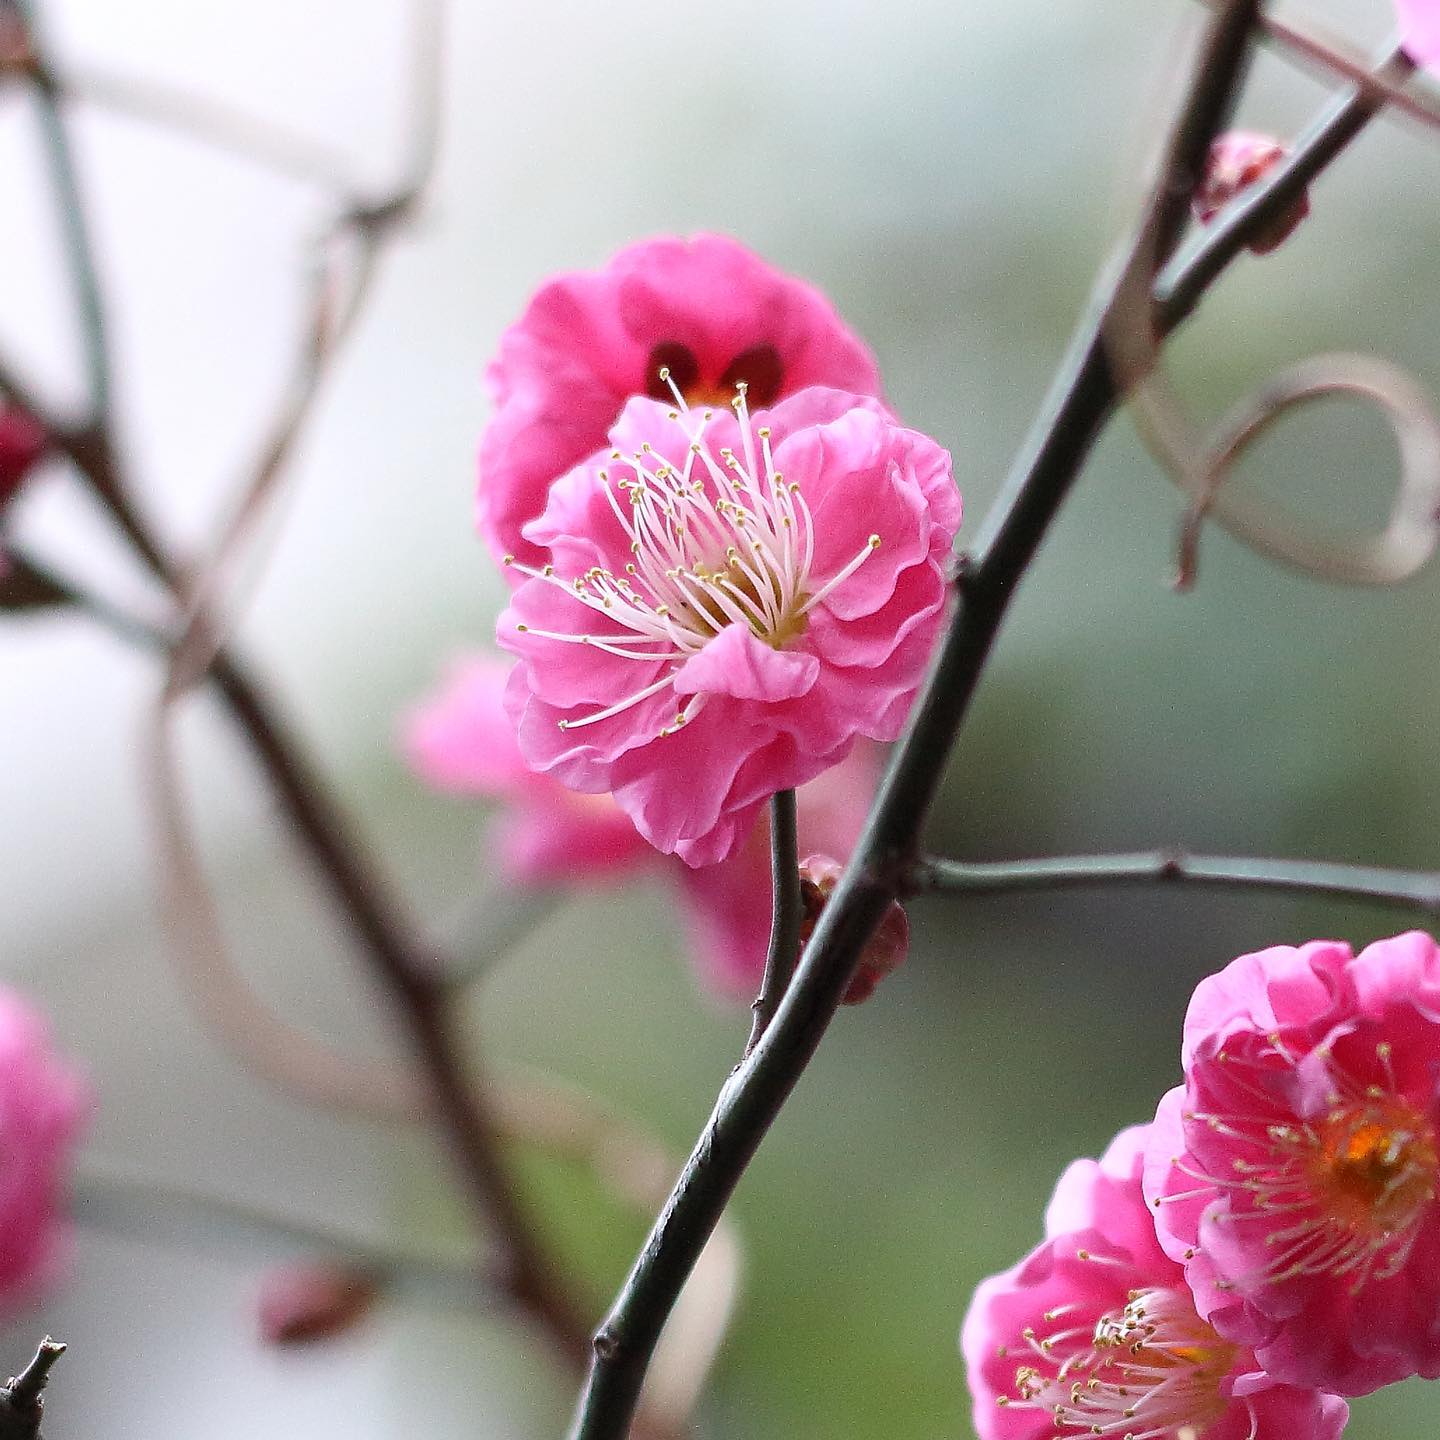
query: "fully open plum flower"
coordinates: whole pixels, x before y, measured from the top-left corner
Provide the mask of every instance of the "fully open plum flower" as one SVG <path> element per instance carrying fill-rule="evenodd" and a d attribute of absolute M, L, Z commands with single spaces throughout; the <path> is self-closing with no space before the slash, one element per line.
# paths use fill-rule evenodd
<path fill-rule="evenodd" d="M 1181 1268 L 1158 1247 L 1140 1183 L 1147 1128 L 1137 1126 L 1118 1135 L 1101 1161 L 1077 1160 L 1064 1172 L 1047 1211 L 1044 1242 L 1014 1268 L 979 1285 L 960 1335 L 973 1399 L 975 1429 L 982 1440 L 1058 1440 L 1095 1436 L 1134 1440 L 1336 1440 L 1349 1415 L 1344 1401 L 1317 1390 L 1276 1383 L 1244 1347 L 1224 1340 L 1197 1314 Z"/>
<path fill-rule="evenodd" d="M 15 993 L 0 989 L 0 1311 L 31 1301 L 51 1278 L 63 1245 L 63 1195 L 71 1151 L 89 1107 L 87 1087 L 54 1055 L 45 1021 Z"/>
<path fill-rule="evenodd" d="M 609 796 L 578 794 L 527 767 L 502 704 L 510 663 L 480 653 L 456 663 L 441 686 L 406 718 L 402 745 L 415 772 L 440 791 L 501 802 L 487 838 L 487 857 L 508 884 L 543 888 L 605 885 L 647 870 L 658 871 L 678 886 L 683 920 L 700 976 L 710 989 L 742 1000 L 753 998 L 763 973 L 769 940 L 772 890 L 768 828 L 762 816 L 736 854 L 721 864 L 695 868 L 658 855 Z M 873 746 L 859 745 L 846 760 L 798 792 L 798 822 L 802 843 L 848 854 L 859 835 L 878 777 L 878 760 Z"/>
<path fill-rule="evenodd" d="M 911 705 L 946 606 L 948 561 L 961 510 L 945 450 L 895 422 L 878 402 L 814 387 L 750 418 L 742 388 L 733 411 L 673 409 L 643 397 L 630 401 L 611 435 L 613 450 L 578 467 L 553 485 L 545 513 L 526 533 L 554 557 L 539 569 L 515 563 L 529 577 L 499 621 L 500 644 L 520 656 L 506 698 L 527 763 L 584 793 L 610 792 L 652 844 L 697 866 L 722 860 L 744 842 L 764 801 L 779 790 L 799 786 L 843 759 L 858 738 L 895 739 Z"/>
<path fill-rule="evenodd" d="M 1394 0 L 1400 27 L 1401 41 L 1406 52 L 1420 65 L 1440 68 L 1440 0 Z"/>
<path fill-rule="evenodd" d="M 1321 942 L 1245 955 L 1197 988 L 1187 1015 L 1183 1054 L 1185 1082 L 1160 1103 L 1145 1178 L 1162 1245 L 1185 1266 L 1200 1309 L 1222 1333 L 1250 1345 L 1266 1368 L 1280 1377 L 1357 1395 L 1410 1375 L 1440 1376 L 1440 971 L 1440 953 L 1428 935 L 1412 933 L 1374 943 L 1355 957 L 1345 944 Z"/>
<path fill-rule="evenodd" d="M 881 381 L 872 355 L 815 287 L 776 270 L 743 246 L 721 235 L 658 238 L 627 247 L 600 271 L 558 275 L 535 295 L 520 321 L 505 334 L 486 378 L 496 409 L 480 443 L 478 507 L 479 528 L 497 559 L 509 553 L 534 566 L 548 558 L 521 530 L 544 510 L 547 488 L 556 478 L 605 446 L 607 433 L 632 395 L 670 398 L 658 372 L 665 367 L 690 404 L 727 403 L 739 382 L 746 382 L 757 409 L 814 384 L 878 397 Z"/>

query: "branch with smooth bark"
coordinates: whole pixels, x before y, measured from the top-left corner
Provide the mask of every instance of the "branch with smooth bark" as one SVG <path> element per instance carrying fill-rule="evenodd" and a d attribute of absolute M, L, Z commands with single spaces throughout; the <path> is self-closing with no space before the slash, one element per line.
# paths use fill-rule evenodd
<path fill-rule="evenodd" d="M 1119 886 L 1183 885 L 1210 888 L 1256 890 L 1354 900 L 1415 910 L 1432 919 L 1440 914 L 1440 872 L 1396 869 L 1333 862 L 1189 853 L 1177 848 L 1109 854 L 1058 856 L 1006 861 L 968 862 L 928 856 L 917 864 L 911 877 L 914 893 L 989 897 L 1011 893 Z"/>

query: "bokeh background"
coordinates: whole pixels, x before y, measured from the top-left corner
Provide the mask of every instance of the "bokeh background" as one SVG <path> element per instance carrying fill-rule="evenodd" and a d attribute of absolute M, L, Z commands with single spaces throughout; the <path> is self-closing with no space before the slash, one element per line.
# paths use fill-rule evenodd
<path fill-rule="evenodd" d="M 722 228 L 824 287 L 879 354 L 896 408 L 953 449 L 973 535 L 1054 368 L 1098 264 L 1127 218 L 1195 13 L 1177 1 L 733 0 L 710 9 L 627 0 L 455 1 L 449 16 L 441 162 L 421 225 L 394 252 L 298 457 L 292 498 L 239 633 L 420 907 L 439 918 L 488 886 L 478 809 L 424 794 L 395 757 L 396 717 L 454 654 L 488 641 L 501 592 L 470 527 L 473 443 L 486 412 L 477 376 L 503 330 L 541 278 L 654 232 Z M 698 1423 L 701 1435 L 826 1440 L 964 1437 L 971 1431 L 955 1335 L 974 1282 L 1032 1245 L 1054 1176 L 1138 1119 L 1176 1077 L 1180 1017 L 1193 982 L 1246 949 L 1330 933 L 1360 943 L 1410 923 L 1378 908 L 1172 890 L 916 903 L 911 963 L 860 1011 L 844 1013 L 746 1179 L 733 1210 L 748 1250 L 744 1297 Z M 951 769 L 931 846 L 971 858 L 1161 844 L 1436 865 L 1439 578 L 1427 574 L 1399 592 L 1349 593 L 1271 568 L 1217 532 L 1206 536 L 1197 591 L 1170 590 L 1178 499 L 1122 418 L 1113 425 L 1018 601 Z M 4 978 L 42 1001 L 99 1096 L 86 1164 L 106 1163 L 378 1236 L 454 1247 L 459 1225 L 443 1162 L 428 1141 L 306 1111 L 263 1087 L 215 1047 L 181 1002 L 159 929 L 139 745 L 156 686 L 152 664 L 73 620 L 45 618 L 0 627 L 0 953 Z M 0 1355 L 12 1368 L 42 1327 L 72 1341 L 51 1405 L 54 1436 L 225 1435 L 555 1437 L 570 1407 L 568 1384 L 524 1337 L 496 1322 L 395 1303 L 349 1339 L 302 1355 L 261 1349 L 251 1307 L 264 1249 L 216 1234 L 119 1235 L 82 1225 L 59 1293 L 0 1332 Z M 124 441 L 149 507 L 177 546 L 199 544 L 224 514 L 295 343 L 303 245 L 322 215 L 313 193 L 91 106 L 76 127 L 112 307 Z M 1378 350 L 1440 385 L 1435 293 L 1440 143 L 1389 121 L 1373 128 L 1316 191 L 1314 217 L 1275 258 L 1241 262 L 1173 351 L 1176 378 L 1199 414 L 1214 415 L 1275 367 L 1320 349 Z M 540 1065 L 614 1099 L 683 1151 L 740 1048 L 746 1019 L 697 990 L 667 894 L 640 884 L 570 900 L 474 991 L 473 1033 L 494 1056 Z M 326 140 L 378 185 L 401 158 L 405 10 L 400 2 L 45 0 L 40 15 L 73 73 L 149 79 L 250 108 Z M 386 1045 L 386 1021 L 224 719 L 199 703 L 184 728 L 195 806 L 239 961 L 289 1013 L 358 1044 Z M 59 394 L 76 392 L 78 368 L 31 118 L 10 92 L 0 98 L 0 341 Z M 1236 480 L 1326 524 L 1372 526 L 1386 513 L 1395 467 L 1389 433 L 1374 415 L 1342 403 L 1286 425 Z M 642 1233 L 581 1178 L 527 1156 L 524 1173 L 598 1307 Z M 26 540 L 122 594 L 141 588 L 91 508 L 58 469 L 30 489 L 17 521 Z M 1412 1383 L 1355 1405 L 1356 1440 L 1422 1440 L 1440 1422 L 1440 1390 Z M 1321 103 L 1321 86 L 1262 57 L 1242 118 L 1285 134 Z M 1376 44 L 1393 23 L 1386 0 L 1339 0 L 1303 12 Z"/>

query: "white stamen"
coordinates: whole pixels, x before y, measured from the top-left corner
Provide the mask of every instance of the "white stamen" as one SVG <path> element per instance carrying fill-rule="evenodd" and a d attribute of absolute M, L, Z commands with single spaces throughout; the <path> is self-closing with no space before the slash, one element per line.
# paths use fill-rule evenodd
<path fill-rule="evenodd" d="M 739 455 L 727 447 L 714 454 L 705 437 L 715 412 L 691 413 L 668 368 L 658 374 L 675 398 L 677 409 L 668 413 L 683 444 L 684 464 L 679 469 L 648 443 L 629 459 L 614 450 L 599 477 L 610 508 L 628 543 L 630 559 L 619 576 L 601 565 L 567 580 L 550 565 L 538 568 L 505 557 L 519 572 L 557 588 L 614 626 L 564 632 L 517 626 L 520 631 L 548 641 L 587 645 L 618 659 L 640 662 L 649 672 L 636 692 L 598 712 L 558 722 L 569 730 L 617 716 L 670 687 L 678 669 L 724 629 L 739 624 L 776 649 L 783 649 L 806 631 L 808 614 L 851 579 L 882 541 L 872 534 L 862 549 L 833 575 L 814 575 L 815 543 L 813 519 L 803 494 L 776 470 L 768 426 L 754 433 L 743 382 L 732 405 L 740 428 Z M 692 722 L 706 698 L 695 694 L 658 733 L 667 735 Z"/>

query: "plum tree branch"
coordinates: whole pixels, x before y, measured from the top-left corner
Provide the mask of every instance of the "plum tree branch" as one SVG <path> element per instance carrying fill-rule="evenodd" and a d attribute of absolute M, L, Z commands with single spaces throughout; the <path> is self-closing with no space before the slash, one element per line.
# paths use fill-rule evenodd
<path fill-rule="evenodd" d="M 894 754 L 860 843 L 821 918 L 769 1028 L 727 1081 L 679 1179 L 594 1340 L 594 1359 L 570 1434 L 572 1440 L 622 1440 L 628 1432 L 651 1356 L 684 1281 L 751 1159 L 803 1073 L 830 1024 L 869 936 L 908 880 L 925 820 L 1010 600 L 1120 397 L 1120 386 L 1107 357 L 1107 331 L 1139 282 L 1149 288 L 1157 259 L 1167 257 L 1180 236 L 1193 182 L 1240 85 L 1261 0 L 1227 0 L 1211 18 L 1136 237 L 1105 281 L 996 507 L 959 582 L 959 602 L 907 731 Z"/>
<path fill-rule="evenodd" d="M 1176 848 L 1111 854 L 1059 856 L 1007 861 L 967 862 L 927 856 L 917 864 L 911 878 L 915 892 L 974 896 L 1120 885 L 1158 885 L 1179 884 L 1232 889 L 1258 889 L 1352 899 L 1413 909 L 1431 917 L 1440 915 L 1440 873 L 1372 867 L 1334 862 L 1193 854 Z"/>

